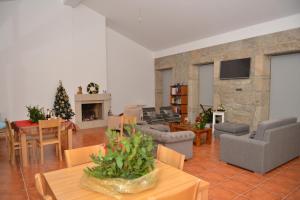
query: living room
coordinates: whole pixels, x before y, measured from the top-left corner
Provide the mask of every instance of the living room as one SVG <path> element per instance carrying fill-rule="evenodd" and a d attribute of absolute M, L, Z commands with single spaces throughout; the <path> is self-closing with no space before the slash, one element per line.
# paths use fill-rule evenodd
<path fill-rule="evenodd" d="M 242 2 L 232 0 L 228 2 L 216 1 L 167 2 L 128 1 L 124 2 L 88 0 L 48 0 L 44 1 L 32 0 L 2 0 L 0 4 L 0 43 L 1 87 L 0 121 L 7 119 L 13 122 L 30 119 L 28 107 L 43 108 L 46 115 L 55 115 L 55 101 L 59 99 L 58 90 L 63 88 L 68 98 L 64 101 L 75 115 L 70 115 L 68 123 L 73 129 L 62 141 L 67 148 L 78 148 L 107 143 L 106 131 L 109 115 L 113 116 L 116 121 L 123 118 L 118 115 L 133 110 L 137 117 L 139 131 L 151 136 L 153 140 L 184 155 L 186 159 L 184 162 L 182 176 L 191 175 L 198 180 L 209 184 L 207 196 L 203 193 L 202 199 L 300 199 L 300 189 L 299 128 L 300 111 L 298 104 L 300 100 L 299 88 L 300 36 L 300 3 L 296 0 L 281 1 L 277 0 Z M 20 137 L 15 136 L 19 146 L 14 155 L 15 163 L 10 162 L 9 145 L 5 137 L 1 137 L 0 162 L 2 171 L 0 199 L 42 199 L 35 187 L 35 173 L 45 173 L 66 168 L 66 157 L 62 154 L 62 162 L 55 154 L 54 145 L 46 145 L 42 164 L 38 147 L 34 153 L 35 143 L 27 144 L 26 135 L 23 139 L 29 150 L 21 145 L 23 134 L 20 133 Z M 207 131 L 194 130 L 194 125 L 188 129 L 176 128 L 178 124 L 194 124 L 202 110 L 200 105 L 204 105 L 204 110 L 211 108 L 211 114 L 217 114 L 218 108 L 223 108 L 223 120 L 217 116 L 217 121 L 231 123 L 229 129 L 221 123 L 215 126 L 207 124 Z M 144 107 L 154 109 L 153 118 L 162 113 L 161 108 L 171 106 L 179 114 L 179 121 L 174 124 L 166 119 L 162 122 L 144 124 L 150 111 L 142 111 Z M 244 59 L 245 63 L 246 77 L 221 77 L 227 61 L 239 61 Z M 81 100 L 84 104 L 101 103 L 101 123 L 94 125 L 90 120 L 98 117 L 94 113 L 84 120 L 81 106 L 76 106 Z M 177 110 L 179 102 L 172 102 L 172 88 L 178 88 L 186 86 L 184 108 Z M 173 199 L 174 191 L 166 186 L 166 196 L 160 197 L 153 194 L 141 198 Z M 282 141 L 279 146 L 272 148 L 267 145 L 269 139 Z M 88 99 L 88 90 L 96 88 L 97 92 L 92 99 Z M 50 186 L 50 196 L 54 199 L 67 199 L 57 196 Z M 272 135 L 282 135 L 281 132 L 288 132 L 285 136 L 273 139 Z M 16 134 L 21 129 L 12 124 Z M 0 131 L 5 135 L 8 127 Z M 272 157 L 272 162 L 263 156 Z M 103 194 L 96 193 L 101 200 Z M 193 199 L 186 195 L 182 199 Z M 246 143 L 234 142 L 240 139 Z M 36 136 L 40 132 L 36 126 Z M 201 199 L 199 194 L 193 198 Z M 258 164 L 266 162 L 266 166 Z M 179 95 L 175 93 L 177 101 Z M 210 133 L 212 138 L 208 140 Z"/>

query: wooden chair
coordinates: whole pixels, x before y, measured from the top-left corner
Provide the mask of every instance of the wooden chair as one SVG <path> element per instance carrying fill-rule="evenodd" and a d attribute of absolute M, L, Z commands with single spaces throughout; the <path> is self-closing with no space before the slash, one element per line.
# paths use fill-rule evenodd
<path fill-rule="evenodd" d="M 127 116 L 123 115 L 121 116 L 109 116 L 108 119 L 108 128 L 116 130 L 120 132 L 120 136 L 123 136 L 124 132 L 124 125 L 131 124 L 131 125 L 135 125 L 137 122 L 137 118 L 134 116 Z"/>
<path fill-rule="evenodd" d="M 186 156 L 175 151 L 160 144 L 159 144 L 157 148 L 157 159 L 160 161 L 177 168 L 181 170 L 183 169 L 184 161 L 185 157 Z"/>
<path fill-rule="evenodd" d="M 52 119 L 50 120 L 39 120 L 39 137 L 37 140 L 37 144 L 39 148 L 40 146 L 40 156 L 41 162 L 43 165 L 44 161 L 44 146 L 49 145 L 55 144 L 56 146 L 56 152 L 59 156 L 60 161 L 62 161 L 61 142 L 61 119 Z M 46 134 L 47 132 L 45 131 L 51 131 L 55 130 L 56 133 L 51 135 L 50 134 Z M 53 137 L 48 137 L 51 136 Z"/>
<path fill-rule="evenodd" d="M 8 149 L 9 155 L 9 159 L 12 164 L 15 164 L 15 161 L 16 151 L 20 151 L 18 152 L 21 153 L 21 146 L 20 142 L 16 136 L 14 131 L 11 126 L 11 122 L 6 119 L 5 121 L 6 125 L 6 130 L 7 132 L 6 137 Z M 28 140 L 27 142 L 28 148 L 32 147 L 33 152 L 35 152 L 35 141 L 33 140 Z"/>
<path fill-rule="evenodd" d="M 39 173 L 35 174 L 35 185 L 38 192 L 41 196 L 43 199 L 44 200 L 52 200 L 53 198 L 49 195 L 46 194 L 46 182 L 43 175 Z"/>
<path fill-rule="evenodd" d="M 128 116 L 124 115 L 122 116 L 123 118 L 122 122 L 123 122 L 122 126 L 123 126 L 121 134 L 124 135 L 125 126 L 128 125 L 135 125 L 137 124 L 137 120 L 136 116 Z M 135 132 L 134 128 L 132 131 Z"/>
<path fill-rule="evenodd" d="M 90 155 L 94 154 L 98 155 L 98 154 L 101 149 L 101 152 L 105 153 L 104 145 L 102 144 L 98 145 L 96 145 L 78 148 L 64 151 L 67 165 L 67 167 L 71 167 L 87 163 L 92 161 L 91 160 Z"/>

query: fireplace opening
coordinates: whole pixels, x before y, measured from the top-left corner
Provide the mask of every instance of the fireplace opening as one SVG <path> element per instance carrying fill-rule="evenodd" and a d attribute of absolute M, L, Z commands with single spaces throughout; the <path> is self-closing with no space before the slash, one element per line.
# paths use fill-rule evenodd
<path fill-rule="evenodd" d="M 102 103 L 92 103 L 88 104 L 82 104 L 82 121 L 86 121 L 101 120 L 103 119 L 102 108 Z"/>

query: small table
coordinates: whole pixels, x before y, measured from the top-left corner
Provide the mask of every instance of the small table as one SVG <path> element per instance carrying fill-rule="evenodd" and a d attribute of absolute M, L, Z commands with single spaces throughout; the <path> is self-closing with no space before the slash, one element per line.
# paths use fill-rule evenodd
<path fill-rule="evenodd" d="M 213 114 L 212 129 L 213 129 L 212 132 L 214 132 L 214 126 L 216 123 L 216 116 L 221 116 L 222 123 L 224 123 L 225 119 L 224 120 L 225 116 L 225 112 L 223 111 L 214 111 Z"/>
<path fill-rule="evenodd" d="M 156 186 L 150 189 L 139 193 L 131 194 L 121 194 L 121 200 L 129 200 L 133 199 L 140 200 L 145 200 L 156 199 L 158 196 L 174 192 L 182 191 L 186 191 L 187 187 L 197 187 L 197 193 L 196 200 L 208 200 L 208 191 L 209 183 L 185 172 L 168 165 L 156 160 L 156 166 L 159 170 L 158 174 L 159 178 Z M 89 166 L 90 167 L 94 165 L 93 163 L 86 164 L 44 173 L 45 178 L 47 183 L 47 189 L 53 196 L 57 200 L 115 200 L 115 198 L 106 195 L 81 188 L 79 183 L 81 178 L 83 174 L 83 169 Z"/>
<path fill-rule="evenodd" d="M 22 163 L 24 167 L 28 166 L 28 162 L 27 143 L 27 136 L 30 135 L 37 136 L 39 133 L 39 127 L 38 123 L 34 123 L 28 120 L 23 120 L 19 121 L 15 121 L 11 124 L 18 135 L 19 135 L 21 143 L 21 147 Z M 69 121 L 64 121 L 61 126 L 61 130 L 62 132 L 67 131 L 67 145 L 66 149 L 72 149 L 72 131 L 74 128 L 76 132 L 76 126 L 73 122 Z M 61 137 L 65 137 L 64 133 L 63 135 L 62 133 Z"/>
<path fill-rule="evenodd" d="M 193 131 L 195 133 L 196 137 L 194 143 L 196 146 L 200 146 L 201 140 L 201 136 L 202 134 L 206 134 L 206 144 L 211 144 L 212 140 L 212 130 L 211 128 L 207 128 L 201 129 L 195 128 L 195 125 L 191 124 L 182 124 L 170 123 L 170 129 L 172 132 L 181 131 L 188 131 L 186 130 Z"/>

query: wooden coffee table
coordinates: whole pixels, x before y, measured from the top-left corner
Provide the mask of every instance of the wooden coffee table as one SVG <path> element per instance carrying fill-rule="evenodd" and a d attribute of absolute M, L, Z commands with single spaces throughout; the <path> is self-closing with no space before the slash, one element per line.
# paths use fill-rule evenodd
<path fill-rule="evenodd" d="M 193 131 L 195 133 L 196 137 L 194 141 L 194 143 L 196 146 L 200 146 L 201 140 L 201 136 L 202 134 L 206 134 L 206 144 L 211 144 L 212 140 L 212 129 L 210 128 L 206 128 L 202 129 L 194 128 L 196 127 L 192 124 L 172 123 L 169 124 L 171 132 L 182 131 L 188 131 L 186 130 Z"/>

